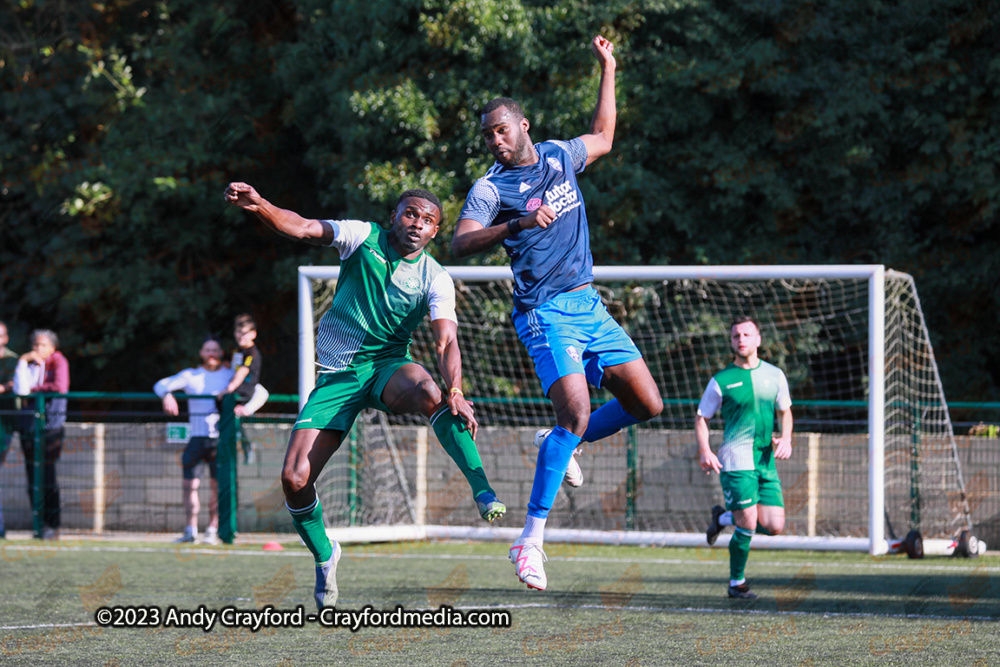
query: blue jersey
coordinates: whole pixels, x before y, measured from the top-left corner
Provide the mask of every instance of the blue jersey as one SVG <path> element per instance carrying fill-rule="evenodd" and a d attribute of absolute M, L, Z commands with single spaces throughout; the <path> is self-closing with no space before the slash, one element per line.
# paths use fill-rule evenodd
<path fill-rule="evenodd" d="M 514 238 L 504 239 L 503 245 L 510 259 L 514 278 L 514 307 L 526 313 L 559 294 L 593 281 L 593 262 L 589 246 L 589 229 L 582 197 L 575 174 L 583 171 L 587 158 L 586 146 L 579 137 L 568 142 L 547 141 L 534 145 L 539 157 L 538 163 L 517 167 L 507 167 L 497 162 L 471 189 L 460 217 L 477 221 L 485 227 L 505 224 L 512 219 L 524 217 L 545 203 L 556 212 L 556 218 L 548 228 L 523 230 Z"/>

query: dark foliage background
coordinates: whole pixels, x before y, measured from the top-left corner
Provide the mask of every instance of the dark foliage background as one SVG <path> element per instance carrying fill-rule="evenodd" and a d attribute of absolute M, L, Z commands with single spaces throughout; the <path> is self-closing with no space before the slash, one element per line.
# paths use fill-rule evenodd
<path fill-rule="evenodd" d="M 1000 400 L 1000 255 L 997 251 L 1000 147 L 1000 34 L 996 2 L 835 0 L 816 4 L 782 0 L 637 2 L 535 2 L 531 0 L 201 1 L 6 1 L 0 15 L 0 316 L 12 330 L 11 348 L 23 352 L 31 328 L 56 329 L 72 365 L 74 390 L 146 391 L 155 380 L 195 362 L 200 339 L 209 331 L 228 336 L 233 315 L 248 310 L 259 320 L 267 386 L 274 392 L 295 392 L 295 267 L 336 261 L 330 252 L 288 242 L 221 201 L 226 182 L 245 179 L 273 202 L 311 217 L 386 220 L 399 190 L 426 186 L 446 201 L 446 221 L 431 251 L 446 264 L 452 228 L 469 186 L 492 163 L 477 132 L 477 108 L 497 94 L 521 99 L 532 122 L 534 139 L 569 138 L 587 131 L 599 77 L 589 40 L 600 32 L 616 43 L 619 121 L 614 152 L 591 166 L 583 180 L 598 264 L 879 263 L 915 275 L 948 395 L 951 400 Z M 504 263 L 497 251 L 476 262 Z"/>

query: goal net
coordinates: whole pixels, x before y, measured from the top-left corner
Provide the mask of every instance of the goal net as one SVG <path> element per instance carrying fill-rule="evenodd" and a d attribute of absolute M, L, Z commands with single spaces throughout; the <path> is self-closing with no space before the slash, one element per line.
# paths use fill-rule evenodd
<path fill-rule="evenodd" d="M 640 348 L 665 401 L 660 417 L 584 447 L 579 459 L 586 480 L 582 488 L 561 490 L 547 524 L 547 539 L 702 546 L 711 506 L 723 503 L 718 478 L 700 471 L 693 428 L 696 406 L 710 377 L 733 359 L 728 338 L 729 321 L 741 314 L 753 314 L 762 325 L 761 357 L 783 369 L 789 380 L 795 423 L 793 458 L 777 463 L 786 502 L 786 536 L 759 539 L 760 546 L 865 550 L 874 554 L 886 552 L 886 538 L 918 528 L 925 537 L 948 537 L 972 525 L 954 437 L 930 342 L 912 277 L 876 266 L 764 266 L 756 267 L 595 267 L 595 286 L 609 310 Z M 554 425 L 554 415 L 510 320 L 512 285 L 508 268 L 449 267 L 456 284 L 465 394 L 473 403 L 481 429 L 477 442 L 490 481 L 510 510 L 500 526 L 485 527 L 477 515 L 466 482 L 421 418 L 367 413 L 360 418 L 346 446 L 330 463 L 319 485 L 329 526 L 355 526 L 396 536 L 508 537 L 519 532 L 531 487 L 537 450 L 533 446 L 534 431 Z M 304 401 L 315 380 L 315 328 L 335 289 L 338 267 L 300 267 L 300 397 Z M 439 379 L 430 323 L 418 328 L 410 351 L 414 359 Z M 719 415 L 711 421 L 713 449 L 720 444 L 722 424 Z M 612 397 L 607 391 L 591 388 L 594 409 Z"/>

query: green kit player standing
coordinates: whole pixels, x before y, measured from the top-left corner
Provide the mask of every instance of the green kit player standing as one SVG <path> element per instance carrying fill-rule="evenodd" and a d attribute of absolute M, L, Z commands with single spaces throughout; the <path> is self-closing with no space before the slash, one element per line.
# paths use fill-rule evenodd
<path fill-rule="evenodd" d="M 735 532 L 729 544 L 730 560 L 730 581 L 728 596 L 734 598 L 757 599 L 743 576 L 754 532 L 769 535 L 779 535 L 784 528 L 785 517 L 782 490 L 773 460 L 790 458 L 792 427 L 791 401 L 786 378 L 781 369 L 758 358 L 761 337 L 759 324 L 752 317 L 739 317 L 730 326 L 730 341 L 735 357 L 733 362 L 711 379 L 698 407 L 695 426 L 701 468 L 708 474 L 719 473 L 727 507 L 714 506 L 706 535 L 709 545 L 714 544 L 724 526 L 735 525 Z M 710 448 L 708 420 L 720 409 L 725 423 L 723 442 L 716 457 Z M 775 414 L 781 424 L 780 434 L 773 434 Z"/>
<path fill-rule="evenodd" d="M 317 339 L 319 379 L 295 423 L 284 462 L 281 479 L 287 506 L 296 529 L 316 559 L 316 606 L 334 606 L 337 598 L 336 569 L 342 549 L 326 535 L 321 504 L 313 486 L 326 463 L 339 446 L 362 409 L 369 407 L 396 414 L 425 414 L 443 446 L 467 478 L 481 516 L 490 523 L 507 511 L 488 483 L 474 440 L 478 426 L 471 407 L 462 394 L 461 357 L 457 339 L 454 283 L 442 266 L 422 250 L 438 232 L 442 206 L 436 196 L 425 190 L 404 191 L 393 212 L 391 229 L 383 230 L 377 224 L 353 220 L 311 220 L 272 205 L 246 183 L 231 183 L 224 194 L 227 202 L 253 213 L 272 230 L 293 239 L 337 249 L 341 259 L 341 271 L 332 305 L 320 321 Z M 430 311 L 439 369 L 450 391 L 445 397 L 426 369 L 411 360 L 408 350 L 412 333 Z"/>

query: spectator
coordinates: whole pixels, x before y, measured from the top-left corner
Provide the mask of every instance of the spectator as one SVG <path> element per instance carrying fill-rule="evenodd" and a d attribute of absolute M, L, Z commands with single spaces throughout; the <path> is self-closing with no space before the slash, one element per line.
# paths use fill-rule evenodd
<path fill-rule="evenodd" d="M 70 386 L 69 364 L 64 355 L 58 351 L 58 337 L 52 330 L 37 329 L 31 333 L 32 350 L 22 355 L 18 361 L 13 384 L 15 392 L 20 395 L 43 392 L 59 394 L 68 393 Z M 64 397 L 50 397 L 45 402 L 45 423 L 41 438 L 43 450 L 43 486 L 44 506 L 42 539 L 58 539 L 61 521 L 59 489 L 56 476 L 56 462 L 60 456 L 63 443 L 68 399 Z M 35 484 L 34 468 L 36 426 L 31 415 L 33 405 L 27 404 L 29 414 L 23 416 L 18 429 L 27 473 L 29 497 L 34 504 L 33 488 Z"/>
<path fill-rule="evenodd" d="M 198 515 L 200 508 L 198 493 L 200 482 L 196 471 L 201 462 L 205 462 L 209 469 L 212 490 L 209 505 L 209 521 L 202 543 L 218 544 L 217 454 L 219 413 L 214 398 L 193 398 L 188 400 L 190 433 L 190 438 L 182 456 L 183 481 L 182 486 L 186 523 L 183 535 L 176 542 L 194 542 L 198 536 Z M 222 364 L 223 348 L 215 337 L 207 337 L 200 348 L 201 365 L 195 368 L 188 368 L 175 375 L 159 380 L 154 387 L 154 392 L 162 399 L 163 411 L 171 417 L 180 414 L 177 401 L 171 392 L 180 391 L 190 395 L 218 396 L 225 391 L 233 376 L 233 371 Z"/>
<path fill-rule="evenodd" d="M 13 379 L 18 360 L 17 354 L 6 347 L 9 338 L 6 324 L 0 320 L 0 467 L 3 466 L 10 441 L 14 431 L 14 420 L 12 414 L 15 405 L 8 397 L 13 395 Z M 5 526 L 2 508 L 2 494 L 0 494 L 0 539 L 5 538 Z"/>
<path fill-rule="evenodd" d="M 240 314 L 234 320 L 234 338 L 238 348 L 232 352 L 231 361 L 234 375 L 224 393 L 235 393 L 237 397 L 247 402 L 235 406 L 234 415 L 239 418 L 251 416 L 265 403 L 270 394 L 260 383 L 262 357 L 255 343 L 257 332 L 255 321 L 249 314 Z M 250 464 L 254 462 L 253 444 L 239 425 L 239 437 L 242 444 L 245 464 Z"/>

